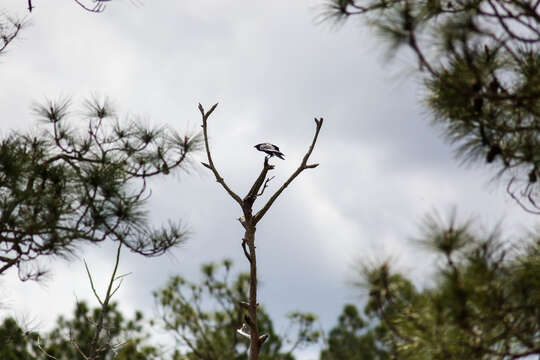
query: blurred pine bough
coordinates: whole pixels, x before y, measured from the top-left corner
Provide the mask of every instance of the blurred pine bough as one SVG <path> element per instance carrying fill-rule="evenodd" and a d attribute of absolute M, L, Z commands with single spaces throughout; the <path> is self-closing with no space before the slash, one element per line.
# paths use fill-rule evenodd
<path fill-rule="evenodd" d="M 432 114 L 431 119 L 450 143 L 456 145 L 457 155 L 464 161 L 476 164 L 484 163 L 496 171 L 497 176 L 504 176 L 507 182 L 507 191 L 527 211 L 540 214 L 540 198 L 538 177 L 540 173 L 540 13 L 538 0 L 526 0 L 330 0 L 327 4 L 324 16 L 341 22 L 355 15 L 360 16 L 380 35 L 383 42 L 389 48 L 389 57 L 404 46 L 412 51 L 417 60 L 424 84 L 425 101 Z"/>
<path fill-rule="evenodd" d="M 106 240 L 118 241 L 131 250 L 145 256 L 157 256 L 186 239 L 186 232 L 179 222 L 170 222 L 167 227 L 153 228 L 148 224 L 145 207 L 149 194 L 146 181 L 153 176 L 168 174 L 175 169 L 188 169 L 191 155 L 200 148 L 200 137 L 180 134 L 169 128 L 149 128 L 134 120 L 123 123 L 118 120 L 107 99 L 85 101 L 82 119 L 83 129 L 70 119 L 70 102 L 66 100 L 35 106 L 35 112 L 46 128 L 35 134 L 12 133 L 0 141 L 0 275 L 16 267 L 22 280 L 38 278 L 45 273 L 37 260 L 44 256 L 69 256 L 80 244 L 100 242 Z"/>

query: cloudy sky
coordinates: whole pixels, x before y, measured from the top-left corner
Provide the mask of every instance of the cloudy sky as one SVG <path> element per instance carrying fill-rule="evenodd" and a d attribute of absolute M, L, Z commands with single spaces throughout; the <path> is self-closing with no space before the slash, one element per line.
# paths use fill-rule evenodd
<path fill-rule="evenodd" d="M 149 124 L 166 124 L 180 131 L 199 131 L 200 119 L 196 104 L 220 104 L 209 123 L 214 160 L 230 187 L 244 195 L 260 170 L 264 156 L 252 147 L 265 140 L 279 145 L 287 160 L 272 160 L 276 165 L 268 194 L 295 170 L 313 137 L 314 117 L 326 118 L 312 160 L 321 166 L 305 172 L 284 192 L 256 229 L 261 280 L 260 298 L 277 323 L 278 330 L 284 327 L 283 317 L 291 310 L 314 311 L 325 328 L 333 326 L 344 302 L 363 302 L 362 294 L 347 283 L 354 278 L 353 264 L 359 260 L 373 261 L 391 256 L 397 268 L 413 277 L 418 284 L 426 284 L 433 267 L 430 257 L 407 241 L 418 234 L 418 224 L 424 214 L 437 208 L 443 214 L 455 205 L 462 216 L 476 216 L 485 227 L 502 219 L 509 230 L 534 222 L 506 196 L 502 185 L 490 181 L 492 174 L 487 169 L 462 167 L 429 123 L 418 79 L 412 75 L 416 64 L 403 53 L 388 63 L 382 44 L 360 21 L 352 21 L 341 27 L 318 21 L 323 0 L 226 1 L 208 0 L 163 1 L 115 0 L 99 15 L 86 13 L 70 0 L 59 3 L 34 0 L 35 10 L 29 15 L 22 0 L 2 0 L 0 11 L 26 18 L 29 24 L 0 60 L 0 134 L 5 135 L 13 129 L 28 130 L 36 125 L 30 108 L 33 102 L 70 96 L 75 105 L 93 94 L 110 96 L 121 118 L 136 114 Z M 115 298 L 127 313 L 139 308 L 149 314 L 155 313 L 151 292 L 164 284 L 170 275 L 178 273 L 196 280 L 201 263 L 232 257 L 240 271 L 248 269 L 240 247 L 242 228 L 237 220 L 241 210 L 221 189 L 207 170 L 195 162 L 191 173 L 153 181 L 150 214 L 155 224 L 181 218 L 193 233 L 188 243 L 162 258 L 146 259 L 126 253 L 121 259 L 121 272 L 131 272 Z M 52 276 L 44 283 L 19 283 L 14 271 L 0 279 L 2 305 L 0 317 L 12 315 L 29 322 L 37 329 L 48 329 L 59 313 L 70 313 L 77 298 L 94 303 L 81 259 L 86 258 L 102 290 L 113 263 L 114 246 L 80 247 L 80 259 L 51 261 Z M 314 359 L 313 350 L 302 353 L 302 359 Z"/>

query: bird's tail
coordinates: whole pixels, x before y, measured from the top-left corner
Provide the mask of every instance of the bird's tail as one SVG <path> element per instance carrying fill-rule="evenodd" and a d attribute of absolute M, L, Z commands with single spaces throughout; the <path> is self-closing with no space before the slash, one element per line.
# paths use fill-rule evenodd
<path fill-rule="evenodd" d="M 284 154 L 280 152 L 276 152 L 275 155 L 281 159 L 284 160 Z"/>

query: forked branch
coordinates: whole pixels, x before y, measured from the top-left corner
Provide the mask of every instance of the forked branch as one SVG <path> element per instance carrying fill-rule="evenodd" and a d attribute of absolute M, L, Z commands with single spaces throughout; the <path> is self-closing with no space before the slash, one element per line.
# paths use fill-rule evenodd
<path fill-rule="evenodd" d="M 307 169 L 311 169 L 316 167 L 320 164 L 309 164 L 307 163 L 312 152 L 314 148 L 321 128 L 323 123 L 323 118 L 315 118 L 316 128 L 314 136 L 311 144 L 301 163 L 294 173 L 290 176 L 287 180 L 270 198 L 267 202 L 254 216 L 254 222 L 257 223 L 265 214 L 270 208 L 274 202 L 291 182 L 303 171 Z"/>
<path fill-rule="evenodd" d="M 265 190 L 268 186 L 268 184 L 271 180 L 275 178 L 275 176 L 273 176 L 268 178 L 267 178 L 264 183 L 263 187 L 257 195 L 258 196 L 262 196 Z"/>
<path fill-rule="evenodd" d="M 261 172 L 256 180 L 243 200 L 244 204 L 243 208 L 244 212 L 244 216 L 247 216 L 246 211 L 251 214 L 252 205 L 258 196 L 262 195 L 262 192 L 267 185 L 270 180 L 266 178 L 268 171 L 274 169 L 273 165 L 269 164 L 267 156 L 265 158 L 262 171 Z M 259 193 L 259 189 L 264 185 L 263 189 Z"/>
<path fill-rule="evenodd" d="M 535 188 L 532 183 L 527 184 L 524 190 L 520 191 L 518 196 L 515 191 L 512 187 L 516 179 L 514 176 L 509 182 L 506 189 L 507 192 L 518 205 L 524 210 L 529 213 L 536 215 L 540 215 L 540 205 L 534 199 L 538 196 L 535 193 Z"/>
<path fill-rule="evenodd" d="M 240 198 L 236 193 L 231 190 L 220 175 L 213 162 L 209 146 L 207 130 L 207 122 L 209 117 L 216 108 L 217 104 L 213 105 L 207 113 L 200 103 L 199 107 L 202 117 L 203 134 L 208 163 L 201 163 L 212 171 L 217 181 L 225 190 L 241 207 L 243 214 L 239 220 L 245 230 L 241 245 L 250 266 L 249 301 L 243 305 L 247 312 L 243 326 L 236 330 L 239 334 L 248 338 L 250 342 L 249 355 L 249 360 L 258 360 L 261 347 L 267 338 L 269 334 L 260 334 L 257 318 L 258 303 L 257 298 L 257 264 L 255 238 L 256 226 L 282 192 L 302 171 L 317 167 L 319 164 L 307 164 L 315 145 L 323 122 L 322 118 L 315 118 L 316 128 L 312 143 L 297 169 L 277 191 L 271 197 L 262 208 L 253 216 L 253 205 L 257 198 L 262 195 L 273 177 L 267 177 L 269 171 L 275 168 L 269 162 L 268 157 L 265 158 L 262 170 L 244 198 Z"/>

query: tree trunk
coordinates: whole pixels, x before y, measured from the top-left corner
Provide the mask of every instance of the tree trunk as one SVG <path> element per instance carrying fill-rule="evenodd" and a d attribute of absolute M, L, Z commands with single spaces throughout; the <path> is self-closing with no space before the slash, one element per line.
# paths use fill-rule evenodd
<path fill-rule="evenodd" d="M 249 328 L 250 326 L 250 347 L 249 360 L 257 360 L 259 357 L 260 348 L 258 323 L 257 318 L 257 310 L 258 306 L 257 301 L 257 267 L 256 258 L 255 235 L 255 225 L 250 224 L 246 230 L 245 235 L 245 239 L 248 246 L 250 258 L 250 278 L 249 301 L 248 314 L 250 321 Z"/>

